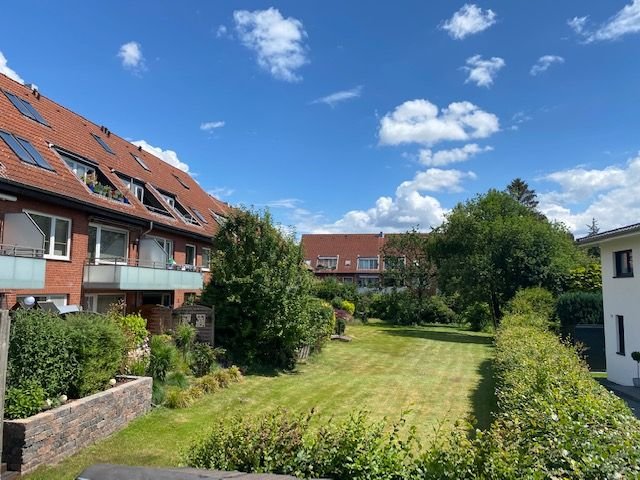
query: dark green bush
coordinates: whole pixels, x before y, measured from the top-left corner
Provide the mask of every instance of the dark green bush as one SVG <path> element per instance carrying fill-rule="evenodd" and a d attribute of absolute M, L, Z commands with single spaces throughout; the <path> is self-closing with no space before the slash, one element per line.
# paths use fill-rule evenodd
<path fill-rule="evenodd" d="M 467 307 L 463 313 L 463 318 L 470 326 L 473 331 L 482 331 L 488 328 L 492 325 L 492 319 L 491 310 L 488 304 L 480 302 L 477 302 Z"/>
<path fill-rule="evenodd" d="M 602 293 L 576 292 L 569 292 L 560 295 L 557 300 L 556 307 L 556 313 L 563 327 L 567 327 L 579 324 L 603 324 L 604 320 L 602 297 Z"/>
<path fill-rule="evenodd" d="M 68 334 L 68 330 L 64 321 L 59 317 L 40 310 L 19 310 L 14 313 L 12 321 L 8 360 L 8 387 L 19 387 L 33 381 L 43 388 L 47 397 L 55 398 L 62 394 L 68 394 L 71 383 L 78 377 L 78 362 L 76 358 L 73 343 Z"/>
<path fill-rule="evenodd" d="M 109 380 L 115 376 L 123 362 L 126 348 L 126 338 L 119 326 L 109 318 L 95 314 L 77 314 L 66 320 L 69 338 L 72 344 L 79 367 L 79 372 L 77 377 L 70 387 L 70 396 L 77 397 L 82 397 L 104 389 L 108 384 Z"/>
<path fill-rule="evenodd" d="M 150 357 L 148 373 L 157 381 L 164 382 L 169 371 L 176 365 L 177 355 L 177 351 L 175 347 L 172 343 L 170 337 L 165 335 L 155 335 L 151 337 L 150 346 Z"/>
<path fill-rule="evenodd" d="M 522 289 L 517 292 L 512 300 L 508 303 L 507 310 L 513 314 L 533 314 L 541 316 L 549 321 L 553 318 L 555 311 L 556 301 L 552 293 L 545 289 L 540 287 L 529 287 L 531 288 Z"/>
<path fill-rule="evenodd" d="M 46 399 L 46 395 L 45 390 L 41 387 L 39 383 L 33 380 L 29 380 L 18 387 L 10 387 L 6 390 L 5 405 L 5 417 L 9 419 L 17 419 L 26 418 L 40 412 Z"/>
<path fill-rule="evenodd" d="M 335 334 L 338 335 L 344 335 L 346 328 L 346 321 L 342 318 L 337 318 L 335 324 Z"/>
<path fill-rule="evenodd" d="M 199 377 L 209 374 L 216 362 L 216 352 L 214 348 L 205 343 L 196 343 L 192 349 L 190 366 L 192 371 L 195 376 Z"/>
<path fill-rule="evenodd" d="M 306 343 L 311 346 L 314 351 L 320 351 L 322 347 L 330 337 L 333 332 L 335 321 L 335 315 L 334 310 L 330 304 L 323 300 L 316 298 L 310 298 L 307 308 L 308 316 L 308 331 L 306 335 Z"/>

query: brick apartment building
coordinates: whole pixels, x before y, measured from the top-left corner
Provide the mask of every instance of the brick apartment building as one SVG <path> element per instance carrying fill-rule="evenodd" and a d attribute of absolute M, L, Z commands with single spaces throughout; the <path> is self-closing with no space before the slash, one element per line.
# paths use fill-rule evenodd
<path fill-rule="evenodd" d="M 375 287 L 380 285 L 384 265 L 383 256 L 383 249 L 386 238 L 383 232 L 376 234 L 308 234 L 302 235 L 301 241 L 306 264 L 313 269 L 314 274 L 321 278 L 334 277 L 343 282 L 354 283 L 361 287 Z"/>
<path fill-rule="evenodd" d="M 0 307 L 11 307 L 17 300 L 29 296 L 63 305 L 82 305 L 86 310 L 103 311 L 117 300 L 124 299 L 130 312 L 145 304 L 160 304 L 173 307 L 181 305 L 187 295 L 200 293 L 208 271 L 211 239 L 230 211 L 229 206 L 207 194 L 189 175 L 40 94 L 38 90 L 19 84 L 0 73 Z"/>

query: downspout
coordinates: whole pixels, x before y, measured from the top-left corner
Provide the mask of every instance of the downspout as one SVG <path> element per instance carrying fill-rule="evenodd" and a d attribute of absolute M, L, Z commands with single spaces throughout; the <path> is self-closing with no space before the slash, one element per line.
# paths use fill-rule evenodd
<path fill-rule="evenodd" d="M 153 221 L 150 221 L 149 229 L 142 233 L 141 232 L 140 238 L 144 237 L 145 236 L 153 230 L 154 225 Z"/>

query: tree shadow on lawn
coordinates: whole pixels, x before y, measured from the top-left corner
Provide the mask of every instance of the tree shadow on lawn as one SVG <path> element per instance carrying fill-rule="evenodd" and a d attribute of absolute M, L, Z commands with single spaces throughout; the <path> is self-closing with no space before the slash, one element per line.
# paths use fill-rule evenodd
<path fill-rule="evenodd" d="M 457 329 L 454 331 L 435 331 L 417 327 L 386 325 L 384 332 L 390 335 L 425 339 L 429 340 L 438 341 L 460 343 L 467 343 L 489 345 L 493 344 L 493 338 L 489 336 L 483 336 L 464 333 Z"/>
<path fill-rule="evenodd" d="M 492 359 L 485 359 L 478 367 L 478 372 L 482 377 L 476 388 L 471 394 L 470 398 L 473 408 L 473 415 L 477 421 L 476 427 L 483 430 L 489 428 L 493 419 L 493 413 L 497 411 L 497 403 L 495 393 L 496 384 Z"/>

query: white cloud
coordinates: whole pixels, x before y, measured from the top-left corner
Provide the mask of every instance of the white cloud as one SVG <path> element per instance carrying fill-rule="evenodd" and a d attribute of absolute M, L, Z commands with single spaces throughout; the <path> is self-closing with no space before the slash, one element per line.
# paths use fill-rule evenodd
<path fill-rule="evenodd" d="M 615 40 L 627 34 L 640 33 L 640 0 L 632 0 L 632 2 L 624 7 L 600 26 L 594 30 L 587 28 L 588 17 L 578 17 L 568 20 L 569 26 L 579 35 L 583 37 L 585 42 L 589 43 L 599 41 Z"/>
<path fill-rule="evenodd" d="M 535 64 L 531 67 L 530 74 L 533 76 L 535 76 L 546 71 L 554 64 L 561 64 L 565 61 L 563 57 L 555 55 L 544 55 L 539 58 Z"/>
<path fill-rule="evenodd" d="M 12 69 L 8 66 L 8 62 L 6 58 L 0 50 L 0 73 L 3 74 L 17 82 L 24 85 L 24 80 L 20 77 L 16 71 Z"/>
<path fill-rule="evenodd" d="M 292 17 L 284 18 L 278 9 L 272 8 L 265 10 L 257 10 L 252 12 L 245 10 L 234 11 L 234 18 L 236 30 L 241 41 L 246 47 L 256 52 L 258 64 L 263 68 L 271 73 L 274 78 L 291 82 L 301 80 L 301 76 L 297 74 L 297 70 L 307 63 L 307 47 L 304 42 L 307 34 L 301 21 Z"/>
<path fill-rule="evenodd" d="M 185 163 L 181 161 L 178 157 L 176 152 L 172 150 L 164 150 L 159 147 L 152 146 L 144 140 L 139 140 L 131 142 L 131 143 L 154 155 L 162 160 L 167 163 L 183 171 L 189 173 L 189 166 Z"/>
<path fill-rule="evenodd" d="M 228 35 L 228 30 L 226 26 L 224 25 L 219 25 L 216 31 L 216 37 L 218 38 L 227 37 Z"/>
<path fill-rule="evenodd" d="M 207 132 L 211 132 L 215 130 L 216 129 L 221 128 L 225 126 L 225 122 L 223 121 L 212 121 L 208 122 L 205 122 L 200 125 L 200 130 Z"/>
<path fill-rule="evenodd" d="M 425 99 L 418 99 L 405 102 L 397 107 L 393 112 L 388 113 L 381 119 L 379 131 L 380 143 L 384 145 L 395 145 L 413 143 L 432 145 L 442 141 L 464 141 L 474 138 L 486 138 L 499 130 L 499 118 L 495 115 L 484 111 L 470 102 L 454 102 L 440 112 L 437 106 Z"/>
<path fill-rule="evenodd" d="M 333 108 L 336 104 L 351 99 L 360 97 L 362 92 L 363 86 L 358 86 L 351 89 L 339 91 L 317 99 L 312 101 L 311 104 L 323 103 L 328 105 Z"/>
<path fill-rule="evenodd" d="M 140 43 L 133 41 L 121 45 L 117 55 L 122 61 L 122 66 L 127 69 L 131 70 L 138 73 L 146 69 L 145 62 Z"/>
<path fill-rule="evenodd" d="M 532 116 L 522 111 L 519 111 L 513 115 L 511 119 L 512 123 L 509 129 L 515 131 L 519 130 L 520 126 L 522 124 L 532 120 L 533 118 Z"/>
<path fill-rule="evenodd" d="M 427 166 L 433 166 L 438 167 L 445 166 L 450 164 L 463 162 L 480 153 L 491 151 L 494 149 L 490 146 L 480 147 L 478 144 L 472 143 L 459 148 L 455 148 L 447 150 L 442 150 L 434 152 L 430 149 L 422 149 L 419 153 L 419 158 L 420 162 Z"/>
<path fill-rule="evenodd" d="M 559 189 L 539 194 L 539 209 L 550 218 L 564 222 L 578 237 L 587 233 L 587 226 L 594 217 L 603 230 L 614 228 L 638 222 L 640 218 L 640 156 L 631 159 L 623 166 L 610 166 L 600 169 L 587 169 L 580 167 L 554 172 L 542 178 L 557 185 Z"/>
<path fill-rule="evenodd" d="M 292 198 L 284 198 L 270 201 L 265 204 L 265 206 L 272 208 L 294 209 L 298 208 L 299 204 L 302 202 L 300 199 Z"/>
<path fill-rule="evenodd" d="M 223 199 L 222 198 L 231 196 L 235 191 L 234 189 L 227 187 L 215 187 L 213 188 L 208 190 L 207 193 L 219 199 Z"/>
<path fill-rule="evenodd" d="M 505 65 L 504 59 L 497 57 L 493 57 L 489 59 L 482 59 L 481 55 L 475 55 L 466 60 L 467 65 L 462 68 L 469 73 L 469 75 L 465 83 L 473 82 L 482 87 L 490 87 L 498 73 Z"/>
<path fill-rule="evenodd" d="M 474 4 L 465 4 L 461 9 L 454 13 L 452 17 L 441 25 L 441 28 L 447 31 L 452 38 L 460 40 L 483 31 L 495 24 L 496 20 L 496 13 L 489 9 L 483 11 L 481 8 Z"/>

